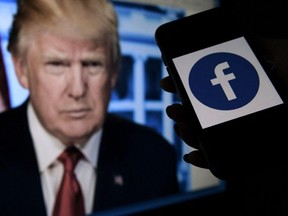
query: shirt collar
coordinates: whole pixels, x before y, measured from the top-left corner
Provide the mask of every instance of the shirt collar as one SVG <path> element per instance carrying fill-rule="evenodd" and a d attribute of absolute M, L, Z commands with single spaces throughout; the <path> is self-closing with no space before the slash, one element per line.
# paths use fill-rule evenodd
<path fill-rule="evenodd" d="M 27 111 L 28 117 L 28 122 L 31 134 L 35 149 L 39 166 L 40 172 L 42 172 L 46 169 L 57 160 L 58 156 L 62 153 L 65 147 L 60 141 L 60 140 L 48 133 L 40 122 L 30 102 L 29 102 Z M 98 155 L 103 129 L 102 128 L 93 134 L 86 144 L 82 146 L 76 145 L 80 150 L 85 157 L 88 162 L 95 168 L 97 163 Z"/>

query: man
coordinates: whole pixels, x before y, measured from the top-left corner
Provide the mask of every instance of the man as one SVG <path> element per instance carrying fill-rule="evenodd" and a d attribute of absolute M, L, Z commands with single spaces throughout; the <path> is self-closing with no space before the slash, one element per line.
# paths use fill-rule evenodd
<path fill-rule="evenodd" d="M 5 71 L 4 61 L 2 53 L 1 40 L 1 36 L 0 38 L 0 112 L 1 112 L 9 108 L 10 108 L 9 90 L 8 87 L 6 75 L 6 69 Z"/>
<path fill-rule="evenodd" d="M 238 25 L 242 28 L 252 47 L 257 53 L 257 57 L 267 64 L 264 65 L 271 67 L 267 72 L 268 76 L 272 79 L 284 102 L 283 108 L 256 121 L 251 120 L 248 124 L 243 124 L 239 127 L 223 131 L 228 137 L 222 134 L 214 135 L 198 140 L 195 139 L 196 135 L 191 130 L 191 119 L 187 119 L 187 114 L 184 107 L 180 104 L 174 104 L 167 107 L 167 113 L 169 117 L 175 121 L 175 129 L 177 133 L 189 146 L 194 147 L 190 153 L 184 155 L 184 160 L 188 163 L 204 168 L 208 168 L 216 176 L 227 181 L 227 196 L 226 204 L 232 208 L 222 210 L 230 215 L 275 215 L 280 216 L 288 215 L 288 185 L 287 152 L 286 148 L 287 130 L 286 126 L 288 119 L 287 99 L 288 85 L 288 66 L 287 62 L 288 48 L 288 30 L 285 25 L 280 25 L 286 22 L 287 18 L 287 1 L 278 0 L 274 1 L 262 1 L 254 0 L 240 1 L 222 0 L 220 5 L 224 10 L 233 25 Z M 166 77 L 161 80 L 161 85 L 164 90 L 169 92 L 176 93 L 174 86 L 170 77 Z"/>
<path fill-rule="evenodd" d="M 75 190 L 79 191 L 77 180 L 80 185 L 84 202 L 84 211 L 80 215 L 147 200 L 178 193 L 175 151 L 162 137 L 150 129 L 106 113 L 111 92 L 115 85 L 119 71 L 120 55 L 117 28 L 117 17 L 111 4 L 105 0 L 24 0 L 20 0 L 11 31 L 8 48 L 11 53 L 17 77 L 22 86 L 30 91 L 28 100 L 17 108 L 0 115 L 0 215 L 26 215 L 33 216 L 56 215 L 56 211 L 66 211 L 69 206 L 77 206 L 77 202 L 72 203 L 74 198 L 64 201 L 66 195 Z M 64 185 L 72 181 L 74 186 L 68 187 L 62 200 L 58 202 L 64 168 L 58 157 L 71 146 L 77 147 L 83 156 L 75 167 L 76 180 L 73 172 L 69 176 L 70 180 L 65 181 Z M 65 164 L 65 173 L 70 172 Z"/>

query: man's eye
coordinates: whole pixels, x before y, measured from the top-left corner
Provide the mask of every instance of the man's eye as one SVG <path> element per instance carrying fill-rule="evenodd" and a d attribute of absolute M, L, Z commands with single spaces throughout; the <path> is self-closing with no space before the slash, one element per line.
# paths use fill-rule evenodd
<path fill-rule="evenodd" d="M 104 64 L 103 62 L 99 61 L 85 61 L 87 62 L 83 62 L 82 64 L 85 69 L 89 74 L 93 75 L 97 74 L 103 70 Z"/>
<path fill-rule="evenodd" d="M 83 62 L 83 66 L 86 67 L 96 67 L 101 66 L 104 64 L 102 62 L 98 61 L 86 61 L 88 62 Z"/>
<path fill-rule="evenodd" d="M 67 64 L 65 62 L 59 61 L 49 61 L 51 62 L 47 62 L 46 67 L 48 73 L 54 74 L 58 75 L 63 73 L 64 72 L 66 67 L 67 67 Z"/>
<path fill-rule="evenodd" d="M 52 61 L 47 63 L 49 64 L 48 65 L 57 67 L 64 66 L 68 65 L 63 62 L 59 61 Z"/>

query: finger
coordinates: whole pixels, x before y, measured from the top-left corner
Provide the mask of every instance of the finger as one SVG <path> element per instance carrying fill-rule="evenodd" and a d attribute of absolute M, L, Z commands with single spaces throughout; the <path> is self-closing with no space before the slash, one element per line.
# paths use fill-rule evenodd
<path fill-rule="evenodd" d="M 185 108 L 180 104 L 172 104 L 166 108 L 166 112 L 169 118 L 170 118 L 175 121 L 174 129 L 176 133 L 185 143 L 194 148 L 199 148 L 199 142 L 198 135 L 195 131 L 193 126 L 191 126 L 192 122 L 191 116 L 190 115 L 189 117 L 187 112 L 185 112 Z"/>
<path fill-rule="evenodd" d="M 176 89 L 174 84 L 170 76 L 169 76 L 162 78 L 160 81 L 160 87 L 165 91 L 172 93 L 176 93 Z"/>
<path fill-rule="evenodd" d="M 188 145 L 193 148 L 198 149 L 200 148 L 200 143 L 198 135 L 191 127 L 186 127 L 188 126 L 184 123 L 178 123 L 174 125 L 174 130 L 179 137 Z"/>
<path fill-rule="evenodd" d="M 176 122 L 183 122 L 185 119 L 186 114 L 182 104 L 176 103 L 175 103 L 169 106 L 167 106 L 166 111 L 167 116 Z"/>
<path fill-rule="evenodd" d="M 195 150 L 189 153 L 184 155 L 183 158 L 184 161 L 198 167 L 207 169 L 209 168 L 208 165 L 207 160 L 206 160 L 204 155 L 202 151 L 198 150 Z"/>

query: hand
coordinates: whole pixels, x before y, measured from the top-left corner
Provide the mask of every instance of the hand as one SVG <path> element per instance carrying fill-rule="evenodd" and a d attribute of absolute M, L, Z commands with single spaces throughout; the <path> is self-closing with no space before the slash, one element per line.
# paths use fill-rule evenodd
<path fill-rule="evenodd" d="M 283 142 L 286 138 L 287 130 L 284 126 L 287 121 L 287 108 L 285 107 L 262 116 L 253 118 L 225 128 L 223 132 L 222 129 L 210 131 L 208 136 L 200 136 L 197 132 L 193 134 L 193 121 L 192 117 L 182 104 L 174 103 L 166 108 L 167 116 L 175 121 L 174 129 L 177 135 L 188 145 L 194 148 L 190 153 L 184 155 L 183 159 L 188 163 L 203 168 L 208 168 L 217 178 L 224 179 L 236 178 L 249 175 L 256 172 L 265 170 L 267 166 L 280 166 L 288 158 L 282 155 L 287 153 L 283 148 Z M 173 94 L 177 94 L 176 89 L 170 76 L 168 76 L 161 80 L 160 85 L 163 90 Z"/>
<path fill-rule="evenodd" d="M 191 125 L 191 118 L 187 118 L 189 114 L 182 104 L 178 104 L 180 103 L 176 103 L 171 105 L 166 108 L 166 112 L 169 118 L 170 118 L 175 122 L 174 129 L 177 135 L 188 145 L 195 149 L 187 154 L 185 154 L 183 158 L 185 162 L 189 163 L 198 167 L 204 168 L 208 168 L 208 164 L 203 152 L 200 147 L 200 140 L 197 135 L 198 134 L 193 134 L 193 128 Z M 177 94 L 176 89 L 170 76 L 167 76 L 161 80 L 160 85 L 163 90 L 170 93 Z"/>

